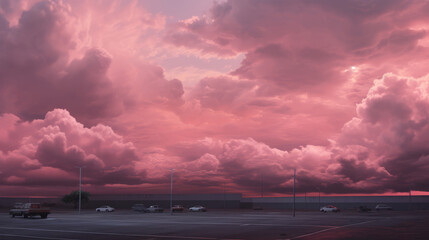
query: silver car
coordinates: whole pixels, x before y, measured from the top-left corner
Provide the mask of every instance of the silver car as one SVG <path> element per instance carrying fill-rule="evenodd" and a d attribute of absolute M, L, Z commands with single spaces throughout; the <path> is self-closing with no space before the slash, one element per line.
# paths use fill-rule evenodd
<path fill-rule="evenodd" d="M 102 206 L 98 208 L 96 208 L 96 212 L 113 212 L 115 209 L 112 207 L 105 205 L 103 206 Z"/>
<path fill-rule="evenodd" d="M 162 212 L 165 210 L 158 205 L 154 205 L 150 206 L 148 209 L 147 207 L 147 211 L 153 213 L 158 212 Z"/>
<path fill-rule="evenodd" d="M 190 207 L 189 210 L 191 212 L 206 212 L 207 210 L 205 207 L 197 205 L 197 206 Z"/>
<path fill-rule="evenodd" d="M 327 205 L 321 208 L 320 209 L 321 212 L 339 212 L 340 210 L 340 209 L 332 205 Z"/>
<path fill-rule="evenodd" d="M 393 210 L 393 208 L 385 204 L 380 204 L 376 205 L 375 209 L 376 211 L 387 210 Z"/>

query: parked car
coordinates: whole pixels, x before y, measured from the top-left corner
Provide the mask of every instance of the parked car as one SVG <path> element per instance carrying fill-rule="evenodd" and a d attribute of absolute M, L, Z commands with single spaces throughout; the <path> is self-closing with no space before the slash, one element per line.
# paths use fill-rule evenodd
<path fill-rule="evenodd" d="M 132 208 L 134 211 L 145 212 L 149 212 L 148 208 L 144 206 L 146 205 L 142 204 L 134 204 L 132 207 Z"/>
<path fill-rule="evenodd" d="M 113 212 L 115 209 L 114 208 L 107 205 L 105 205 L 98 208 L 96 208 L 96 212 Z"/>
<path fill-rule="evenodd" d="M 190 212 L 205 212 L 208 210 L 204 207 L 199 205 L 191 207 L 189 209 Z"/>
<path fill-rule="evenodd" d="M 23 208 L 25 204 L 20 202 L 16 202 L 13 207 L 13 209 L 19 209 Z"/>
<path fill-rule="evenodd" d="M 184 211 L 184 207 L 181 205 L 174 205 L 172 208 L 172 212 L 183 212 Z"/>
<path fill-rule="evenodd" d="M 357 208 L 357 211 L 360 212 L 370 212 L 371 210 L 371 208 L 369 208 L 366 206 L 359 206 L 359 208 Z"/>
<path fill-rule="evenodd" d="M 48 214 L 50 214 L 50 209 L 48 208 L 42 208 L 41 204 L 39 203 L 26 203 L 24 204 L 15 204 L 14 208 L 13 208 L 9 210 L 9 214 L 13 217 L 18 216 L 22 216 L 26 218 L 34 216 L 39 216 L 42 218 L 47 218 Z"/>
<path fill-rule="evenodd" d="M 321 208 L 320 209 L 321 212 L 339 212 L 340 210 L 340 209 L 332 205 L 327 205 Z"/>
<path fill-rule="evenodd" d="M 165 210 L 158 205 L 154 205 L 150 206 L 148 209 L 147 207 L 148 212 L 154 213 L 157 212 L 162 212 Z"/>
<path fill-rule="evenodd" d="M 375 209 L 376 211 L 387 210 L 393 210 L 393 208 L 385 204 L 380 204 L 376 205 Z"/>

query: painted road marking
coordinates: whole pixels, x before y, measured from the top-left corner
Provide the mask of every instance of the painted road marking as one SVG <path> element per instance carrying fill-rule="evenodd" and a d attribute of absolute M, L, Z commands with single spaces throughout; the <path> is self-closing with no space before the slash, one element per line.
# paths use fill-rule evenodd
<path fill-rule="evenodd" d="M 254 226 L 267 226 L 290 227 L 307 227 L 328 228 L 333 228 L 339 226 L 329 225 L 323 225 L 301 224 L 284 224 L 254 223 L 232 222 L 186 222 L 166 221 L 158 220 L 156 221 L 148 219 L 136 221 L 132 221 L 128 220 L 129 221 L 119 220 L 113 220 L 102 220 L 97 222 L 96 224 L 101 225 L 118 225 L 117 222 L 124 226 L 124 223 L 145 224 L 149 223 L 152 224 L 170 224 L 193 225 L 223 225 Z M 91 221 L 79 221 L 79 223 L 94 223 Z M 248 220 L 250 219 L 245 219 Z"/>
<path fill-rule="evenodd" d="M 330 228 L 318 231 L 311 233 L 298 236 L 289 239 L 296 239 L 305 237 L 313 235 L 324 232 L 336 229 L 345 228 L 351 226 L 365 224 L 370 222 L 374 222 L 376 220 L 373 220 L 369 221 L 362 222 L 351 224 L 340 226 Z"/>
<path fill-rule="evenodd" d="M 102 232 L 84 231 L 64 230 L 43 229 L 27 228 L 6 227 L 0 227 L 0 229 L 9 229 L 18 230 L 39 231 L 52 232 L 73 233 L 85 234 L 104 235 L 118 236 L 137 237 L 145 237 L 166 238 L 187 239 L 204 239 L 208 240 L 217 239 L 219 238 L 203 237 L 193 237 L 185 236 L 165 235 L 152 235 L 134 234 L 116 233 Z"/>
<path fill-rule="evenodd" d="M 81 240 L 79 239 L 62 238 L 52 237 L 42 237 L 32 236 L 22 235 L 8 234 L 4 234 L 0 233 L 0 236 L 11 237 L 19 237 L 23 238 L 40 239 L 57 240 Z"/>

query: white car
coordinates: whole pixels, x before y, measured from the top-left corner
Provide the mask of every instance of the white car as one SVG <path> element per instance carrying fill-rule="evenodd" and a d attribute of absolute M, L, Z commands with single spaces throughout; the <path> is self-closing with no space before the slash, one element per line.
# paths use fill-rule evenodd
<path fill-rule="evenodd" d="M 206 212 L 207 210 L 205 207 L 197 205 L 197 206 L 190 207 L 189 210 L 191 212 Z"/>
<path fill-rule="evenodd" d="M 157 212 L 162 212 L 165 210 L 158 205 L 154 205 L 150 206 L 148 209 L 147 207 L 148 212 L 154 213 Z"/>
<path fill-rule="evenodd" d="M 331 205 L 326 205 L 328 206 L 325 206 L 321 208 L 320 209 L 321 212 L 339 212 L 340 210 L 340 209 L 336 207 Z"/>
<path fill-rule="evenodd" d="M 105 205 L 103 206 L 102 206 L 98 208 L 96 208 L 96 212 L 113 212 L 115 209 L 112 207 Z"/>
<path fill-rule="evenodd" d="M 375 208 L 376 211 L 389 210 L 393 210 L 393 208 L 385 204 L 378 204 Z"/>

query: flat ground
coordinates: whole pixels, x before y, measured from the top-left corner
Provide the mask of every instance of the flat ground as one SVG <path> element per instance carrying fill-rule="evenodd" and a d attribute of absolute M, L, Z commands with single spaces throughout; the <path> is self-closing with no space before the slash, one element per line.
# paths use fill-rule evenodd
<path fill-rule="evenodd" d="M 0 239 L 4 240 L 45 239 L 57 240 L 122 239 L 128 240 L 145 239 L 261 239 L 400 239 L 429 239 L 429 211 L 412 212 L 400 211 L 373 213 L 344 212 L 338 213 L 298 212 L 294 218 L 290 212 L 262 211 L 211 211 L 204 213 L 175 213 L 171 215 L 167 213 L 141 213 L 123 210 L 110 213 L 97 213 L 93 211 L 83 211 L 80 215 L 74 212 L 61 212 L 55 211 L 46 219 L 41 219 L 37 217 L 26 219 L 19 217 L 12 218 L 6 213 L 0 213 Z"/>

